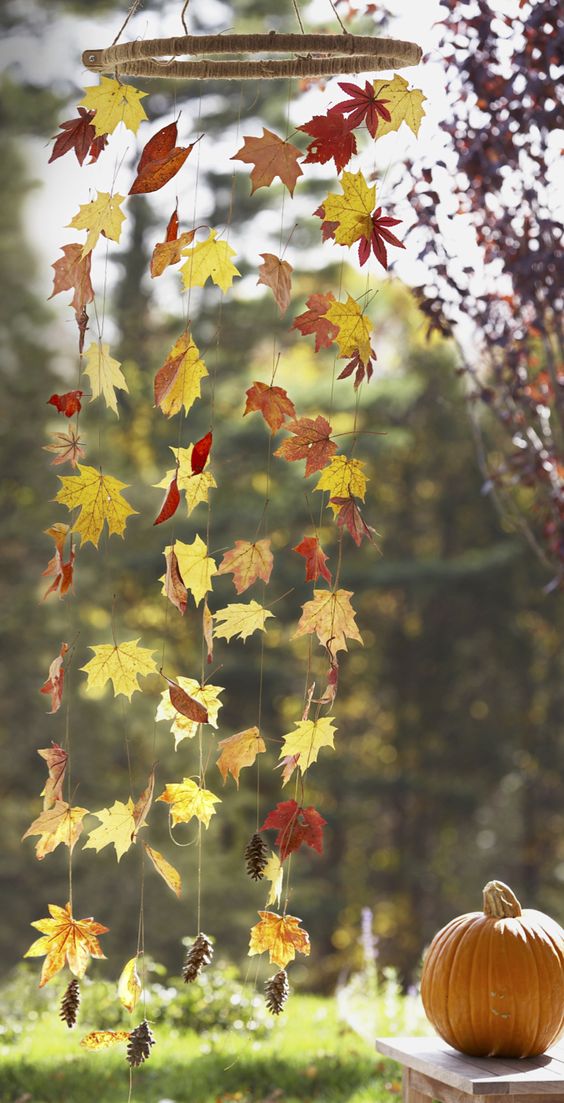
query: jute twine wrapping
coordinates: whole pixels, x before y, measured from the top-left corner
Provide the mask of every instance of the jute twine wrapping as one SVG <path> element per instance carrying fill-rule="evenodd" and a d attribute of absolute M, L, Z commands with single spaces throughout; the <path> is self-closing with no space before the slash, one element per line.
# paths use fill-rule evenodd
<path fill-rule="evenodd" d="M 98 72 L 115 71 L 123 75 L 159 78 L 226 79 L 271 79 L 295 76 L 306 77 L 400 68 L 420 62 L 422 51 L 418 44 L 399 40 L 345 34 L 335 35 L 321 35 L 279 34 L 272 32 L 268 34 L 242 35 L 192 35 L 163 39 L 150 39 L 118 44 L 103 50 L 87 50 L 83 55 L 83 63 L 87 69 Z M 269 59 L 185 62 L 176 60 L 177 55 L 262 53 L 264 52 L 284 53 L 293 51 L 297 56 L 287 59 Z"/>

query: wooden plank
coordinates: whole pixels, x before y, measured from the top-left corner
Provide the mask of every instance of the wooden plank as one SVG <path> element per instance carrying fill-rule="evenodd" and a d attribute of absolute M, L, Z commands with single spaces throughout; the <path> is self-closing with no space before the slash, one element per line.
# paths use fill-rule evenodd
<path fill-rule="evenodd" d="M 409 1074 L 410 1090 L 417 1093 L 414 1097 L 416 1103 L 418 1098 L 426 1100 L 435 1100 L 439 1103 L 480 1103 L 483 1097 L 472 1096 L 460 1089 L 445 1084 L 430 1077 L 410 1069 Z M 407 1099 L 410 1103 L 412 1096 L 408 1094 Z"/>
<path fill-rule="evenodd" d="M 513 1095 L 523 1101 L 523 1097 L 532 1093 L 544 1096 L 560 1096 L 560 1103 L 564 1103 L 564 1049 L 560 1045 L 542 1057 L 523 1060 L 492 1058 L 472 1058 L 460 1054 L 441 1040 L 434 1038 L 389 1038 L 377 1040 L 377 1048 L 403 1065 L 449 1086 L 466 1092 L 474 1097 L 481 1095 Z"/>
<path fill-rule="evenodd" d="M 403 1103 L 432 1103 L 431 1097 L 427 1094 L 421 1092 L 412 1084 L 412 1074 L 411 1070 L 405 1069 L 403 1076 L 403 1093 L 402 1095 Z"/>

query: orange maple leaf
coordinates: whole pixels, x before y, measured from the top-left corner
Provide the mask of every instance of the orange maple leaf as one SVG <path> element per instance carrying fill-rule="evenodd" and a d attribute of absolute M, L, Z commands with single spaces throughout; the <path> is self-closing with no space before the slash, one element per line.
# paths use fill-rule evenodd
<path fill-rule="evenodd" d="M 263 134 L 260 138 L 245 136 L 243 146 L 231 159 L 236 159 L 255 166 L 251 172 L 252 194 L 260 187 L 270 185 L 277 175 L 293 196 L 296 181 L 303 173 L 298 163 L 301 151 L 291 143 L 284 141 L 272 132 L 263 127 Z"/>
<path fill-rule="evenodd" d="M 246 391 L 247 401 L 243 417 L 250 412 L 260 412 L 272 431 L 277 431 L 288 417 L 295 418 L 296 414 L 295 406 L 286 391 L 282 388 L 257 381 Z"/>
<path fill-rule="evenodd" d="M 257 282 L 257 286 L 261 284 L 270 287 L 281 314 L 285 313 L 290 302 L 291 294 L 291 274 L 294 268 L 287 262 L 269 252 L 260 254 L 264 262 L 259 269 L 259 278 Z"/>
<path fill-rule="evenodd" d="M 108 928 L 96 922 L 91 918 L 76 921 L 72 915 L 70 902 L 63 908 L 56 905 L 49 905 L 50 917 L 35 921 L 31 925 L 42 933 L 42 937 L 33 942 L 24 957 L 33 957 L 46 956 L 41 975 L 39 987 L 43 987 L 47 983 L 67 964 L 72 973 L 79 978 L 84 976 L 90 958 L 105 958 L 96 936 L 107 932 Z"/>
<path fill-rule="evenodd" d="M 331 438 L 332 426 L 323 416 L 319 415 L 315 419 L 304 417 L 297 419 L 286 427 L 293 435 L 282 442 L 274 454 L 289 461 L 297 461 L 305 458 L 306 462 L 305 473 L 306 477 L 325 467 L 337 450 L 337 446 Z"/>
<path fill-rule="evenodd" d="M 256 726 L 240 732 L 219 742 L 221 753 L 217 761 L 217 765 L 225 782 L 229 773 L 231 773 L 239 789 L 239 775 L 242 768 L 253 765 L 258 754 L 266 751 L 266 746 Z"/>
<path fill-rule="evenodd" d="M 273 912 L 267 911 L 259 911 L 260 921 L 251 930 L 249 956 L 260 954 L 268 950 L 270 963 L 278 965 L 282 969 L 295 958 L 296 950 L 307 956 L 311 953 L 308 933 L 304 930 L 299 928 L 300 919 L 292 916 L 280 916 Z"/>
<path fill-rule="evenodd" d="M 232 572 L 234 585 L 237 593 L 240 594 L 247 590 L 258 578 L 262 579 L 265 583 L 269 582 L 273 566 L 273 557 L 270 548 L 271 544 L 270 539 L 264 539 L 253 542 L 237 540 L 234 547 L 225 553 L 217 573 L 221 575 Z"/>
<path fill-rule="evenodd" d="M 68 752 L 53 741 L 50 748 L 38 749 L 37 753 L 45 760 L 48 768 L 48 778 L 41 793 L 44 798 L 44 812 L 52 807 L 56 801 L 63 799 L 63 785 L 68 759 Z"/>

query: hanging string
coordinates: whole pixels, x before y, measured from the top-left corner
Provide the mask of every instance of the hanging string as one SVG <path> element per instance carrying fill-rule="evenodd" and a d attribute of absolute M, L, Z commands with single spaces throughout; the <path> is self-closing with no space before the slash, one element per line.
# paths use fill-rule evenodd
<path fill-rule="evenodd" d="M 337 9 L 336 5 L 333 0 L 329 0 L 329 3 L 338 22 L 344 34 L 348 35 L 352 33 L 347 29 L 342 21 Z"/>
<path fill-rule="evenodd" d="M 184 31 L 187 36 L 188 34 L 188 28 L 186 19 L 186 15 L 190 4 L 190 0 L 184 0 L 184 2 L 181 13 L 181 20 Z"/>
<path fill-rule="evenodd" d="M 134 0 L 129 10 L 125 20 L 118 32 L 111 45 L 115 46 L 123 33 L 132 17 L 134 16 L 140 6 L 141 0 Z"/>
<path fill-rule="evenodd" d="M 305 34 L 304 27 L 301 17 L 300 11 L 298 5 L 297 0 L 292 0 L 294 10 L 298 23 L 301 33 Z"/>

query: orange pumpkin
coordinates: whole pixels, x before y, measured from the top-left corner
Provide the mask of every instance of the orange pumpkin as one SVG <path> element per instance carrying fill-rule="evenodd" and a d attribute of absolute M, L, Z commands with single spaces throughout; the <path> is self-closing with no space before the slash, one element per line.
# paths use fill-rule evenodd
<path fill-rule="evenodd" d="M 427 1017 L 444 1040 L 463 1053 L 474 1056 L 527 1057 L 540 1054 L 556 1042 L 564 1031 L 564 930 L 553 920 L 541 912 L 530 909 L 523 910 L 513 892 L 500 881 L 491 881 L 485 887 L 483 912 L 473 912 L 455 918 L 435 936 L 425 957 L 421 985 L 421 995 Z"/>

